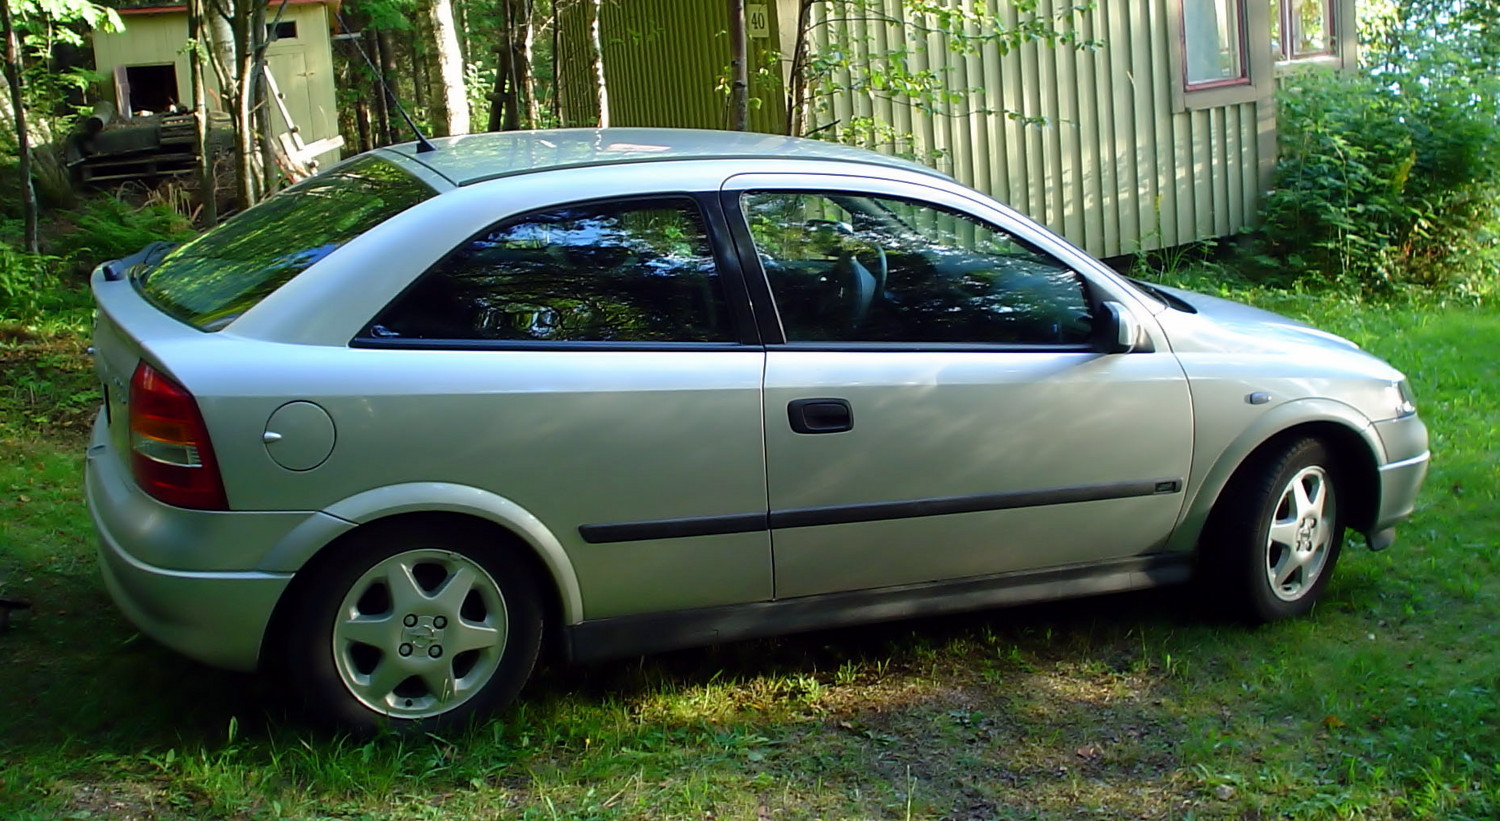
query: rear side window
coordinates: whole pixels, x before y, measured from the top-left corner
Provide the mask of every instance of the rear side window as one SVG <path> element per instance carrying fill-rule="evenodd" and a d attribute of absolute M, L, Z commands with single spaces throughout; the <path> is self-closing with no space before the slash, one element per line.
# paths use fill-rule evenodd
<path fill-rule="evenodd" d="M 391 306 L 368 328 L 367 338 L 395 340 L 700 343 L 733 341 L 732 323 L 704 220 L 692 199 L 671 197 L 582 204 L 533 213 L 501 223 L 459 247 Z"/>
<path fill-rule="evenodd" d="M 137 288 L 164 312 L 204 331 L 219 330 L 329 253 L 378 224 L 435 194 L 431 188 L 386 160 L 366 156 L 291 187 L 178 248 L 137 279 Z"/>

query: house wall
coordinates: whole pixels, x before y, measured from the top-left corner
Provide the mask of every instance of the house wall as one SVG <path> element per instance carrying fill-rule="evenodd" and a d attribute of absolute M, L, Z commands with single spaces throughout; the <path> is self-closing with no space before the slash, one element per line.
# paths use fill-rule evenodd
<path fill-rule="evenodd" d="M 326 9 L 322 4 L 287 4 L 281 21 L 297 23 L 297 38 L 277 40 L 267 49 L 267 62 L 305 143 L 338 135 L 338 128 L 330 35 Z M 175 64 L 179 104 L 191 107 L 191 75 L 184 49 L 187 41 L 187 15 L 180 12 L 123 15 L 124 31 L 109 33 L 95 31 L 93 41 L 97 71 L 105 75 L 109 96 L 114 97 L 112 77 L 117 66 Z M 334 150 L 317 157 L 322 168 L 338 160 L 341 152 Z M 283 131 L 287 126 L 273 105 L 272 126 Z M 209 104 L 211 112 L 223 112 L 217 96 L 211 90 Z M 209 71 L 206 78 L 211 89 L 217 87 L 216 78 Z"/>
<path fill-rule="evenodd" d="M 936 114 L 868 92 L 854 91 L 833 96 L 811 110 L 809 131 L 828 125 L 836 133 L 858 118 L 872 117 L 911 137 L 881 140 L 874 148 L 915 157 L 1039 220 L 1097 256 L 1114 256 L 1231 234 L 1253 222 L 1265 169 L 1274 157 L 1274 117 L 1268 90 L 1252 100 L 1189 110 L 1183 105 L 1173 55 L 1178 36 L 1173 0 L 1104 1 L 1079 17 L 1083 39 L 1103 41 L 1096 50 L 1029 44 L 1004 55 L 994 42 L 971 54 L 954 54 L 941 36 L 920 34 L 914 20 L 905 19 L 900 0 L 883 0 L 891 24 L 830 19 L 827 4 L 815 4 L 812 36 L 819 45 L 851 39 L 857 64 L 872 54 L 907 47 L 915 66 L 940 72 L 951 88 L 976 90 Z M 1064 0 L 1040 0 L 1037 15 L 1064 12 L 1072 5 Z M 1014 25 L 1016 12 L 1010 3 L 991 4 L 1005 25 Z M 782 19 L 794 18 L 797 0 L 780 0 Z M 1043 126 L 1024 123 L 1006 113 L 1045 119 Z M 954 0 L 972 10 L 973 0 Z"/>

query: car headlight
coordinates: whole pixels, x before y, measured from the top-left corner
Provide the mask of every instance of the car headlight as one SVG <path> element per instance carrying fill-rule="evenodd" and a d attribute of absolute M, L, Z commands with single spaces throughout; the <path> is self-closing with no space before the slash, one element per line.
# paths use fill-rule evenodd
<path fill-rule="evenodd" d="M 1416 414 L 1415 396 L 1407 380 L 1403 379 L 1393 383 L 1396 417 L 1410 416 Z"/>

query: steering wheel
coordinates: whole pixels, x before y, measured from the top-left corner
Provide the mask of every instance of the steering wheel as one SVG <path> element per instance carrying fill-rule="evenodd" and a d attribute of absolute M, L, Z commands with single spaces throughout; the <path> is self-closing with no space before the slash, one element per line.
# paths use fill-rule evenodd
<path fill-rule="evenodd" d="M 888 261 L 885 251 L 876 244 L 860 242 L 858 247 L 843 249 L 835 263 L 835 271 L 839 286 L 839 301 L 851 329 L 862 325 L 872 305 L 884 293 L 888 272 Z"/>

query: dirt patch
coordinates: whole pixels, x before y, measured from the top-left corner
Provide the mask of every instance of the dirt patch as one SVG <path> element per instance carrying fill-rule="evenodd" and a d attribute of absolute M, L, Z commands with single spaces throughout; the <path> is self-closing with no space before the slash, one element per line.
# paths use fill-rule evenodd
<path fill-rule="evenodd" d="M 189 818 L 172 807 L 167 793 L 160 786 L 145 782 L 125 781 L 74 783 L 61 786 L 59 791 L 68 795 L 59 817 L 109 819 L 109 821 L 176 821 Z"/>

